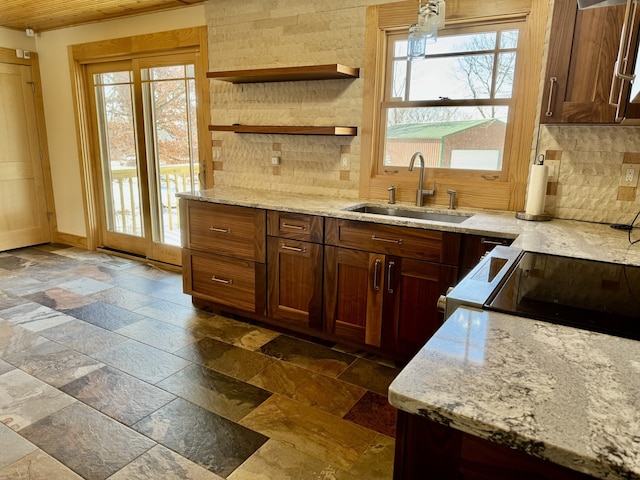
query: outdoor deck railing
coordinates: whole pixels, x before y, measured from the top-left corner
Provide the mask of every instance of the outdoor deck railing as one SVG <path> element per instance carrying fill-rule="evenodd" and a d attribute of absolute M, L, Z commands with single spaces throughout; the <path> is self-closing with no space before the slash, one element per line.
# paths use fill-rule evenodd
<path fill-rule="evenodd" d="M 137 235 L 141 235 L 140 199 L 138 189 L 138 173 L 136 167 L 116 167 L 111 170 L 112 189 L 111 187 L 114 228 L 117 232 Z M 162 211 L 163 231 L 164 235 L 174 232 L 179 232 L 180 224 L 178 200 L 175 196 L 176 193 L 192 190 L 190 164 L 160 166 L 159 175 L 159 193 Z M 195 173 L 197 179 L 197 169 Z"/>

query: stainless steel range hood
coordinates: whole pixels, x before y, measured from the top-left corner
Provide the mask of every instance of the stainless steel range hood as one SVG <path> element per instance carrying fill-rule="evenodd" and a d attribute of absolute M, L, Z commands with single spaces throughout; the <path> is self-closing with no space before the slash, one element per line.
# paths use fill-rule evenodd
<path fill-rule="evenodd" d="M 628 2 L 625 0 L 577 0 L 579 9 L 595 8 L 624 5 Z M 639 0 L 634 0 L 635 3 Z"/>

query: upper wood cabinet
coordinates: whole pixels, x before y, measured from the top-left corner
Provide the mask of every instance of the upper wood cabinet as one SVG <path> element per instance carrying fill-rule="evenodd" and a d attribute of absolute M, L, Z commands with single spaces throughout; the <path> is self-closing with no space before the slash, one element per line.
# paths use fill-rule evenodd
<path fill-rule="evenodd" d="M 576 0 L 556 0 L 553 15 L 540 123 L 614 123 L 616 110 L 609 102 L 614 68 L 620 44 L 620 36 L 624 22 L 625 6 L 595 8 L 578 11 Z"/>

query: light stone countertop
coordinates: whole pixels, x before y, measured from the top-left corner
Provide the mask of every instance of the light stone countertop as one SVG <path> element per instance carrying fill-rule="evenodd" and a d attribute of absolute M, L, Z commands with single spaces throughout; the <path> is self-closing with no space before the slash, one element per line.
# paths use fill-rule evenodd
<path fill-rule="evenodd" d="M 389 401 L 395 407 L 482 438 L 494 441 L 601 479 L 640 479 L 640 342 L 499 313 L 459 308 L 444 324 L 394 380 L 389 389 Z"/>
<path fill-rule="evenodd" d="M 389 206 L 386 202 L 378 200 L 348 199 L 337 199 L 320 196 L 283 193 L 250 189 L 216 187 L 212 189 L 178 194 L 182 198 L 215 203 L 325 216 L 355 220 L 365 220 L 377 223 L 488 236 L 515 239 L 513 245 L 527 251 L 574 257 L 632 265 L 640 265 L 640 242 L 630 247 L 627 232 L 613 229 L 606 225 L 579 221 L 554 219 L 550 221 L 536 222 L 516 219 L 513 212 L 494 211 L 474 209 L 449 210 L 445 208 L 417 207 L 410 203 L 398 202 L 394 207 L 462 215 L 473 214 L 470 218 L 459 224 L 357 213 L 345 209 L 367 204 Z"/>
<path fill-rule="evenodd" d="M 508 445 L 553 462 L 604 479 L 640 479 L 640 342 L 499 313 L 459 308 L 392 382 L 389 391 L 390 402 L 399 409 L 426 417 L 474 435 Z M 343 210 L 366 204 L 387 205 L 381 200 L 344 199 L 233 188 L 216 188 L 178 195 L 183 198 L 208 202 L 368 221 L 378 223 L 515 239 L 513 245 L 527 251 L 640 266 L 640 244 L 629 245 L 627 233 L 602 224 L 556 219 L 544 222 L 519 221 L 512 212 L 466 209 L 450 211 L 444 208 L 417 207 L 399 202 L 396 207 L 460 214 L 474 214 L 470 218 L 458 224 L 362 214 Z"/>

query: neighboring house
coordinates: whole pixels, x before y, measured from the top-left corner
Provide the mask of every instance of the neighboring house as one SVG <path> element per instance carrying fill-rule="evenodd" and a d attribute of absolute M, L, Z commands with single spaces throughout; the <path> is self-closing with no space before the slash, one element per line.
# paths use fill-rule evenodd
<path fill-rule="evenodd" d="M 423 153 L 427 167 L 478 169 L 484 169 L 493 170 L 501 167 L 506 125 L 499 120 L 493 119 L 393 125 L 388 128 L 386 150 L 385 164 L 397 166 L 408 166 L 410 159 L 414 152 L 419 151 Z M 467 147 L 473 145 L 473 150 Z"/>

